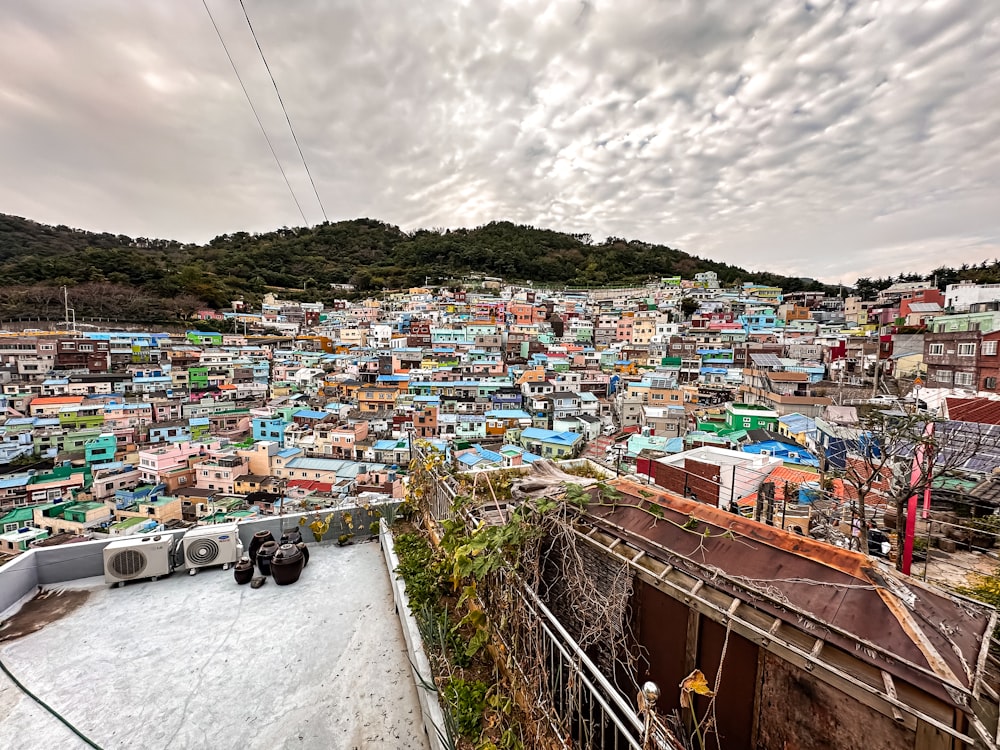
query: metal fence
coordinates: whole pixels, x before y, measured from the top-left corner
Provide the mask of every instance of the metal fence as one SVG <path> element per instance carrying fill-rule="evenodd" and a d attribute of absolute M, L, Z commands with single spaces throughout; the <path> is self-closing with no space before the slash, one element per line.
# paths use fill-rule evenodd
<path fill-rule="evenodd" d="M 600 750 L 677 750 L 680 746 L 654 711 L 656 686 L 648 683 L 644 690 L 650 711 L 642 714 L 620 691 L 584 651 L 535 592 L 520 582 L 511 581 L 529 624 L 527 628 L 510 628 L 496 632 L 511 656 L 510 663 L 535 702 L 548 716 L 551 729 L 565 748 L 592 748 Z M 428 497 L 432 515 L 436 521 L 452 518 L 455 494 L 451 478 L 439 470 L 431 470 L 432 488 Z M 539 667 L 543 677 L 526 673 L 528 663 Z"/>

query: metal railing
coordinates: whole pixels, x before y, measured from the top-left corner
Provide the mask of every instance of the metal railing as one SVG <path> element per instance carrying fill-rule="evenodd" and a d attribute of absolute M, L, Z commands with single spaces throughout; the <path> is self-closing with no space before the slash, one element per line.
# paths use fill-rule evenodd
<path fill-rule="evenodd" d="M 593 748 L 603 750 L 677 750 L 680 746 L 653 708 L 659 691 L 652 682 L 642 686 L 647 708 L 642 714 L 623 694 L 584 651 L 535 591 L 518 580 L 509 582 L 529 625 L 525 628 L 497 629 L 496 633 L 510 656 L 508 662 L 535 703 L 548 717 L 550 727 L 564 748 Z M 450 479 L 436 468 L 429 472 L 433 480 L 429 495 L 430 511 L 436 521 L 452 518 L 455 493 Z M 414 450 L 419 459 L 424 460 L 423 450 Z"/>

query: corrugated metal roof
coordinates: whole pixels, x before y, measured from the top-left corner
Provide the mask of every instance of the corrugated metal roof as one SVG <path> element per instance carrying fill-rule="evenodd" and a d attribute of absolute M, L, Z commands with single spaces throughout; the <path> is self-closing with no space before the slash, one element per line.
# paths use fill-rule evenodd
<path fill-rule="evenodd" d="M 880 565 L 861 554 L 778 529 L 665 491 L 649 496 L 649 488 L 624 479 L 612 483 L 624 496 L 613 506 L 590 506 L 588 514 L 599 526 L 647 553 L 729 594 L 799 631 L 806 631 L 827 644 L 934 695 L 951 705 L 960 706 L 962 701 L 955 689 L 968 695 L 975 681 L 969 665 L 977 665 L 988 647 L 992 608 L 958 599 Z M 652 502 L 662 508 L 663 520 L 635 506 Z"/>

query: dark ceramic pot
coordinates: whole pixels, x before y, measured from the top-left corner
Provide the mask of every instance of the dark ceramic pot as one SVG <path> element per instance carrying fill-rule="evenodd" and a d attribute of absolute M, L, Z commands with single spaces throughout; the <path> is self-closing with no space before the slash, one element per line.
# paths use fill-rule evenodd
<path fill-rule="evenodd" d="M 258 552 L 262 544 L 275 541 L 272 533 L 266 529 L 255 533 L 252 538 L 248 551 L 248 556 L 251 561 L 256 561 L 257 552 Z"/>
<path fill-rule="evenodd" d="M 307 545 L 304 542 L 294 545 L 300 549 L 303 555 L 304 562 L 303 563 L 303 567 L 307 566 L 309 561 L 309 550 Z"/>
<path fill-rule="evenodd" d="M 296 526 L 283 529 L 280 544 L 288 544 L 297 545 L 303 541 L 299 528 Z"/>
<path fill-rule="evenodd" d="M 250 582 L 254 575 L 254 564 L 249 557 L 242 557 L 234 567 L 234 577 L 237 583 L 242 585 Z"/>
<path fill-rule="evenodd" d="M 305 563 L 302 551 L 299 547 L 289 544 L 281 545 L 271 560 L 271 575 L 277 585 L 288 585 L 296 582 L 299 578 Z"/>
<path fill-rule="evenodd" d="M 258 569 L 263 576 L 268 576 L 270 573 L 272 559 L 279 548 L 277 543 L 272 540 L 263 543 L 257 553 L 256 562 Z"/>

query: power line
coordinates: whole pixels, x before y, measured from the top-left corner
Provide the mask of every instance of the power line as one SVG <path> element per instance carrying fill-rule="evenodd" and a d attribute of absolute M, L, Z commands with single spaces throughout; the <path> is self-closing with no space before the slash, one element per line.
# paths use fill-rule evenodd
<path fill-rule="evenodd" d="M 283 167 L 251 98 L 240 74 L 208 5 L 206 0 L 202 0 L 205 9 L 209 17 L 249 105 L 264 137 L 292 198 L 300 214 L 305 225 L 310 225 L 290 183 Z"/>
<path fill-rule="evenodd" d="M 279 103 L 284 115 L 294 142 L 320 208 L 325 221 L 329 220 L 314 180 L 285 106 L 275 80 L 251 22 L 243 0 L 239 0 L 242 10 L 255 43 L 273 86 Z"/>

